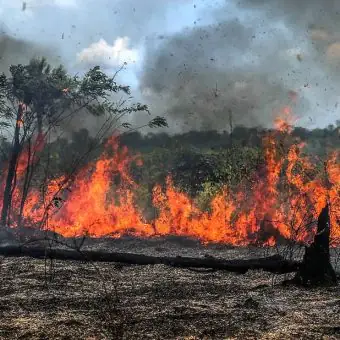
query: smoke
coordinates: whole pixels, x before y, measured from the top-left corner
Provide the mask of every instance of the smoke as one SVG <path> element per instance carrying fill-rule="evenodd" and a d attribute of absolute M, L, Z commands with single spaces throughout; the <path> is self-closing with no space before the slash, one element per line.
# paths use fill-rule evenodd
<path fill-rule="evenodd" d="M 323 66 L 327 69 L 337 67 L 340 61 L 340 54 L 333 55 L 334 47 L 338 45 L 340 40 L 340 29 L 338 24 L 340 17 L 340 2 L 332 0 L 302 0 L 297 2 L 293 0 L 283 1 L 275 0 L 271 1 L 263 0 L 244 0 L 237 3 L 240 8 L 255 11 L 259 11 L 267 21 L 281 21 L 294 32 L 294 36 L 304 34 L 305 38 L 309 38 L 309 48 L 315 52 L 314 56 L 320 61 L 334 61 L 330 65 L 325 62 Z"/>
<path fill-rule="evenodd" d="M 53 54 L 49 48 L 40 45 L 29 41 L 18 39 L 7 34 L 2 32 L 0 35 L 0 73 L 4 72 L 4 73 L 8 74 L 10 65 L 27 64 L 32 58 L 45 56 L 49 62 L 53 65 L 57 64 L 58 59 L 55 54 Z"/>
<path fill-rule="evenodd" d="M 269 126 L 282 105 L 292 105 L 299 124 L 308 127 L 323 126 L 339 118 L 337 90 L 340 84 L 340 29 L 338 25 L 340 9 L 340 3 L 333 0 L 286 0 L 238 0 L 209 2 L 202 0 L 184 0 L 175 5 L 173 0 L 146 0 L 142 2 L 131 0 L 99 0 L 100 5 L 93 0 L 73 1 L 58 0 L 53 2 L 53 17 L 48 11 L 52 2 L 38 0 L 27 3 L 26 16 L 27 23 L 37 27 L 29 35 L 38 41 L 47 41 L 63 50 L 63 61 L 74 71 L 81 71 L 98 63 L 109 73 L 114 73 L 121 62 L 128 61 L 129 72 L 123 71 L 117 81 L 134 86 L 138 84 L 141 92 L 132 91 L 137 100 L 148 104 L 153 115 L 165 115 L 174 130 L 205 129 L 228 129 L 230 115 L 234 124 Z M 25 63 L 33 56 L 47 55 L 49 61 L 55 59 L 54 50 L 38 44 L 20 40 L 5 35 L 0 38 L 0 71 L 7 70 L 9 65 L 20 62 Z M 145 122 L 145 118 L 135 117 L 134 126 Z M 46 28 L 47 35 L 42 39 L 45 33 L 40 33 Z M 185 23 L 189 27 L 180 31 Z M 292 92 L 297 100 L 292 102 Z"/>
<path fill-rule="evenodd" d="M 336 20 L 340 18 L 336 8 L 340 9 L 340 3 L 336 5 L 334 1 L 271 1 L 250 0 L 237 3 L 237 9 L 243 13 L 239 20 L 231 18 L 229 4 L 215 12 L 214 24 L 203 27 L 188 28 L 179 33 L 164 38 L 159 42 L 153 41 L 147 46 L 144 67 L 141 77 L 140 88 L 144 98 L 158 114 L 165 114 L 176 130 L 205 129 L 228 129 L 230 115 L 234 124 L 270 126 L 280 107 L 287 105 L 292 105 L 301 125 L 324 125 L 336 119 L 339 114 L 336 110 L 338 97 L 336 91 L 340 84 L 338 69 L 340 64 L 340 36 L 337 30 Z M 297 101 L 292 100 L 292 93 L 296 94 Z"/>
<path fill-rule="evenodd" d="M 87 65 L 97 65 L 99 64 L 105 67 L 115 67 L 123 65 L 125 63 L 135 63 L 139 58 L 138 50 L 129 48 L 129 37 L 118 37 L 114 42 L 112 46 L 107 43 L 104 39 L 100 39 L 97 43 L 92 43 L 89 47 L 85 48 L 77 54 L 78 61 Z"/>

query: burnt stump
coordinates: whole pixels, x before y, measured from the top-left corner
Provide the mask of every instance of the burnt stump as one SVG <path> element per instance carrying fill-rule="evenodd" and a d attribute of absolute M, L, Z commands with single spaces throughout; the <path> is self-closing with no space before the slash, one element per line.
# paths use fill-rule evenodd
<path fill-rule="evenodd" d="M 337 279 L 336 274 L 330 262 L 330 235 L 331 227 L 329 211 L 329 205 L 327 204 L 322 210 L 318 218 L 317 227 L 317 231 L 313 242 L 310 246 L 305 248 L 305 252 L 303 260 L 295 277 L 294 281 L 299 284 L 306 286 L 335 285 L 337 285 Z"/>

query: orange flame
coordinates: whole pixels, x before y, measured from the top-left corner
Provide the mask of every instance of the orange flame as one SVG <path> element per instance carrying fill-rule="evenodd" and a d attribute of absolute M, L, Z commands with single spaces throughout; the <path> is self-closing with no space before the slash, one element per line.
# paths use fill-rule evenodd
<path fill-rule="evenodd" d="M 117 237 L 126 234 L 149 237 L 170 234 L 193 237 L 205 242 L 220 242 L 241 245 L 256 243 L 273 246 L 281 237 L 299 242 L 308 242 L 312 239 L 316 218 L 327 201 L 331 204 L 332 244 L 340 244 L 340 183 L 339 152 L 334 152 L 325 164 L 323 176 L 318 170 L 314 161 L 303 154 L 303 144 L 299 143 L 287 146 L 283 135 L 291 132 L 293 119 L 289 108 L 284 108 L 283 118 L 275 120 L 278 131 L 267 135 L 263 140 L 265 166 L 254 176 L 251 187 L 246 190 L 242 186 L 237 192 L 225 187 L 212 199 L 210 211 L 202 211 L 193 199 L 175 187 L 171 178 L 167 179 L 165 188 L 157 184 L 153 190 L 153 204 L 159 214 L 150 222 L 146 221 L 141 212 L 135 204 L 135 190 L 137 186 L 129 173 L 131 163 L 142 165 L 140 157 L 130 155 L 127 148 L 119 146 L 117 138 L 111 138 L 106 146 L 106 150 L 98 160 L 81 170 L 72 182 L 69 190 L 64 189 L 70 181 L 63 177 L 50 181 L 44 197 L 38 190 L 31 190 L 27 198 L 23 217 L 34 224 L 46 220 L 45 228 L 55 231 L 65 236 L 76 236 L 88 234 L 94 237 L 110 236 Z"/>
<path fill-rule="evenodd" d="M 274 123 L 274 127 L 278 130 L 282 132 L 290 133 L 292 130 L 295 120 L 294 116 L 293 116 L 291 108 L 287 106 L 282 109 L 282 110 L 279 116 L 275 118 Z"/>

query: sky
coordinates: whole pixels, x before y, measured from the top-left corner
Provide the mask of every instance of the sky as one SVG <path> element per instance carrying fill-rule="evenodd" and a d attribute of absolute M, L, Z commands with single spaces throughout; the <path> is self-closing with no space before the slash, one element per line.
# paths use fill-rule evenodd
<path fill-rule="evenodd" d="M 167 117 L 171 129 L 175 131 L 185 131 L 193 129 L 227 129 L 230 113 L 237 124 L 253 126 L 269 126 L 282 107 L 290 104 L 297 117 L 297 124 L 310 128 L 325 126 L 340 118 L 338 107 L 340 78 L 340 21 L 337 16 L 340 6 L 331 0 L 288 0 L 284 2 L 277 0 L 161 0 L 29 0 L 25 2 L 17 0 L 0 0 L 0 29 L 10 42 L 0 44 L 0 53 L 5 55 L 0 62 L 0 68 L 7 67 L 6 63 L 19 61 L 31 57 L 33 52 L 47 55 L 52 62 L 65 64 L 71 73 L 82 72 L 98 63 L 107 73 L 113 74 L 125 63 L 124 69 L 119 75 L 119 81 L 132 87 L 132 92 L 136 99 L 149 105 L 153 114 Z"/>

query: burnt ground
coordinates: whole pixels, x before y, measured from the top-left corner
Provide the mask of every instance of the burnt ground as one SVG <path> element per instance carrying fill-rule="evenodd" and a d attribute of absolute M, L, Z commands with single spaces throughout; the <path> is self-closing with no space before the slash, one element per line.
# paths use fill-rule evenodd
<path fill-rule="evenodd" d="M 340 339 L 340 287 L 309 289 L 281 285 L 283 277 L 261 272 L 250 272 L 245 275 L 237 275 L 225 272 L 202 273 L 161 266 L 121 266 L 111 263 L 96 264 L 64 261 L 48 261 L 25 258 L 2 258 L 0 266 L 0 339 L 226 339 Z M 86 248 L 105 248 L 109 250 L 161 255 L 203 256 L 210 255 L 226 258 L 243 258 L 267 255 L 276 249 L 234 248 L 216 245 L 204 246 L 195 241 L 176 238 L 145 240 L 125 238 L 111 241 L 102 240 L 87 242 Z"/>

